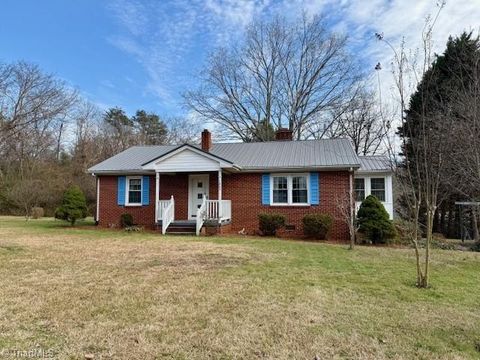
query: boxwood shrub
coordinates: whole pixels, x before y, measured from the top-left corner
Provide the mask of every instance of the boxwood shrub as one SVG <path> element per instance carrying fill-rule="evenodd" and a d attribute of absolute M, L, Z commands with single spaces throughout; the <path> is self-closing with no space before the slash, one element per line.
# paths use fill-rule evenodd
<path fill-rule="evenodd" d="M 303 223 L 304 234 L 308 237 L 320 240 L 324 240 L 327 239 L 330 230 L 333 222 L 333 218 L 328 214 L 308 214 L 304 216 L 302 221 Z"/>
<path fill-rule="evenodd" d="M 284 215 L 280 214 L 269 214 L 263 213 L 265 214 L 259 214 L 259 228 L 262 234 L 266 236 L 273 236 L 276 234 L 277 230 L 285 226 L 286 219 Z"/>
<path fill-rule="evenodd" d="M 131 227 L 134 225 L 133 216 L 129 213 L 125 213 L 120 215 L 120 223 L 122 228 L 126 228 Z"/>

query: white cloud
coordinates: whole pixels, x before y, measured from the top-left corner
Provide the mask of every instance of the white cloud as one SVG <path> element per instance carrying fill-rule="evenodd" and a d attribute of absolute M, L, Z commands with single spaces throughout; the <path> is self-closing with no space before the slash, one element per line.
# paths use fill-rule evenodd
<path fill-rule="evenodd" d="M 382 32 L 396 47 L 404 38 L 408 48 L 413 50 L 421 46 L 421 34 L 426 15 L 436 13 L 435 0 L 283 0 L 168 0 L 164 1 L 142 0 L 113 0 L 110 7 L 114 16 L 122 26 L 123 31 L 110 37 L 111 43 L 137 60 L 144 69 L 148 77 L 147 91 L 156 95 L 162 105 L 178 106 L 178 93 L 194 85 L 194 75 L 201 66 L 205 55 L 213 47 L 237 40 L 247 25 L 254 19 L 268 19 L 275 15 L 281 15 L 289 18 L 299 16 L 304 11 L 309 17 L 323 12 L 334 30 L 348 32 L 357 57 L 365 66 L 366 71 L 374 73 L 373 68 L 378 61 L 383 64 L 382 79 L 384 89 L 390 89 L 393 83 L 388 70 L 392 55 L 391 49 L 374 40 L 374 32 Z M 449 0 L 442 12 L 437 24 L 434 35 L 435 52 L 442 52 L 449 35 L 457 35 L 465 29 L 479 31 L 480 0 Z"/>

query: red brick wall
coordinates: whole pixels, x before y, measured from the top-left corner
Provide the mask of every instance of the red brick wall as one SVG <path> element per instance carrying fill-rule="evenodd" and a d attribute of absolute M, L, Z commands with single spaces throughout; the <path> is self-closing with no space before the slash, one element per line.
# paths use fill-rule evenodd
<path fill-rule="evenodd" d="M 135 223 L 150 228 L 154 228 L 155 222 L 155 176 L 150 176 L 150 202 L 148 206 L 121 206 L 117 205 L 117 176 L 100 176 L 100 208 L 99 225 L 106 227 L 116 227 L 120 226 L 120 218 L 121 214 L 126 213 L 132 214 Z M 175 201 L 175 220 L 184 220 L 188 219 L 188 173 L 179 173 L 175 175 L 160 175 L 160 200 L 168 200 L 173 194 Z M 209 174 L 209 195 L 210 199 L 218 199 L 218 174 L 213 172 Z"/>
<path fill-rule="evenodd" d="M 232 232 L 237 232 L 243 229 L 250 234 L 256 233 L 258 229 L 258 213 L 281 213 L 287 217 L 287 224 L 295 226 L 295 231 L 288 231 L 284 235 L 299 236 L 303 235 L 302 219 L 305 214 L 314 213 L 331 213 L 335 219 L 330 236 L 331 240 L 348 241 L 348 228 L 339 215 L 336 206 L 336 199 L 348 193 L 349 181 L 349 174 L 346 170 L 336 172 L 322 172 L 319 177 L 320 183 L 320 204 L 316 206 L 266 206 L 261 204 L 261 173 L 223 174 L 223 199 L 232 201 L 232 219 L 231 228 Z M 132 214 L 136 223 L 149 227 L 154 227 L 155 197 L 155 176 L 150 176 L 150 205 L 139 207 L 122 207 L 117 205 L 117 176 L 100 176 L 100 226 L 119 225 L 120 214 L 127 212 Z M 168 200 L 172 194 L 175 199 L 175 220 L 184 220 L 188 218 L 188 174 L 179 173 L 175 175 L 160 175 L 160 200 Z M 209 179 L 209 187 L 210 199 L 217 199 L 218 191 L 217 173 L 211 172 Z"/>
<path fill-rule="evenodd" d="M 148 206 L 121 206 L 117 205 L 117 176 L 100 176 L 100 190 L 99 225 L 106 227 L 120 227 L 120 216 L 124 213 L 130 213 L 133 217 L 134 223 L 149 228 L 153 228 L 155 223 L 154 221 L 155 213 L 155 177 L 150 175 L 150 201 Z"/>
<path fill-rule="evenodd" d="M 270 206 L 262 205 L 261 200 L 261 178 L 262 174 L 257 173 L 224 175 L 223 180 L 223 199 L 232 200 L 232 231 L 237 232 L 243 229 L 249 234 L 254 233 L 258 230 L 258 213 L 277 213 L 284 214 L 287 219 L 287 224 L 291 225 L 295 225 L 295 231 L 288 231 L 285 235 L 299 236 L 303 235 L 302 219 L 304 215 L 311 213 L 329 213 L 335 218 L 332 230 L 330 235 L 330 239 L 340 241 L 347 241 L 349 237 L 348 234 L 348 228 L 339 215 L 336 206 L 336 199 L 348 193 L 349 183 L 349 174 L 346 170 L 342 172 L 323 172 L 319 174 L 320 192 L 320 204 L 316 206 Z"/>

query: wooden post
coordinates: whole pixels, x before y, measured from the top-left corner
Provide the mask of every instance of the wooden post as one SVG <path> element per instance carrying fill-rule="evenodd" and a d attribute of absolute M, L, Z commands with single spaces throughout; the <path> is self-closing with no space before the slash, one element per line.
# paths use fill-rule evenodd
<path fill-rule="evenodd" d="M 222 201 L 222 171 L 221 168 L 218 172 L 218 211 L 219 221 L 221 220 L 223 215 L 222 212 L 223 209 L 221 199 Z"/>
<path fill-rule="evenodd" d="M 221 168 L 218 172 L 218 200 L 222 200 L 222 171 Z"/>
<path fill-rule="evenodd" d="M 159 172 L 156 172 L 155 192 L 155 223 L 159 222 L 158 221 L 158 214 L 159 198 L 159 184 L 160 176 Z"/>

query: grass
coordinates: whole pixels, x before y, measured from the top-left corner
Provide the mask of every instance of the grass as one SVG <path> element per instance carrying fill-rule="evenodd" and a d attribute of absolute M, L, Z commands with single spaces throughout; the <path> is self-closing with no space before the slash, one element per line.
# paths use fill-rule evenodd
<path fill-rule="evenodd" d="M 83 359 L 86 354 L 94 354 L 95 358 L 162 359 L 218 359 L 312 359 L 316 356 L 322 359 L 472 359 L 480 357 L 480 253 L 433 250 L 431 288 L 423 291 L 414 287 L 415 268 L 412 250 L 364 247 L 349 251 L 345 246 L 270 239 L 230 237 L 165 237 L 151 233 L 133 233 L 95 229 L 88 220 L 76 229 L 51 219 L 25 221 L 21 218 L 0 217 L 0 355 L 12 349 L 28 350 L 33 348 L 50 349 L 59 358 Z"/>

